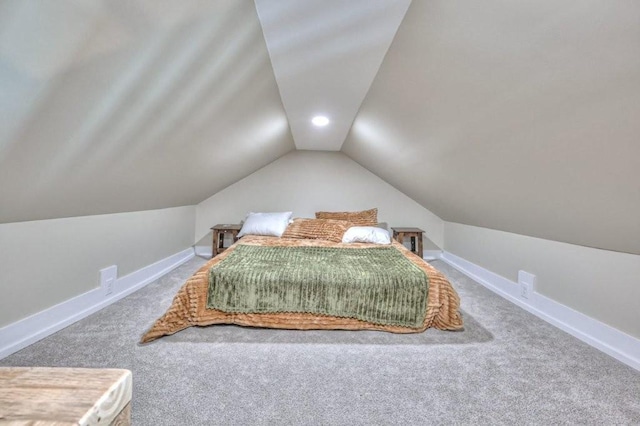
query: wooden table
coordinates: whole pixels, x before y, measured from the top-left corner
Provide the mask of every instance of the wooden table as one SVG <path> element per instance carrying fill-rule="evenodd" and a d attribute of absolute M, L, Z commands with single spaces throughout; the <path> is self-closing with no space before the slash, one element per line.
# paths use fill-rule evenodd
<path fill-rule="evenodd" d="M 226 248 L 224 245 L 224 235 L 228 233 L 231 234 L 234 243 L 238 240 L 237 236 L 243 225 L 237 224 L 218 224 L 211 228 L 213 234 L 212 251 L 212 258 L 224 251 Z"/>
<path fill-rule="evenodd" d="M 8 424 L 21 425 L 130 425 L 130 403 L 132 396 L 132 375 L 129 370 L 117 369 L 53 368 L 36 367 L 32 368 L 14 367 L 1 367 L 0 372 L 0 425 Z"/>
<path fill-rule="evenodd" d="M 423 258 L 423 235 L 424 231 L 419 228 L 413 228 L 409 227 L 405 228 L 401 227 L 392 227 L 393 234 L 393 238 L 397 240 L 402 244 L 405 237 L 411 237 L 411 251 L 418 255 L 421 258 Z M 416 250 L 416 238 L 418 241 L 418 246 Z"/>

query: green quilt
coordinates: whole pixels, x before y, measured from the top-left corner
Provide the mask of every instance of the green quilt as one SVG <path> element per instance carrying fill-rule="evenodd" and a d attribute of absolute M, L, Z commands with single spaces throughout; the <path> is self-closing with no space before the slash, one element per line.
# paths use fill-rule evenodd
<path fill-rule="evenodd" d="M 319 314 L 358 319 L 379 324 L 403 326 L 416 328 L 422 326 L 425 317 L 428 287 L 428 279 L 425 273 L 393 247 L 365 248 L 303 247 L 274 247 L 238 245 L 228 257 L 210 269 L 207 307 L 231 313 L 267 313 L 290 312 Z"/>

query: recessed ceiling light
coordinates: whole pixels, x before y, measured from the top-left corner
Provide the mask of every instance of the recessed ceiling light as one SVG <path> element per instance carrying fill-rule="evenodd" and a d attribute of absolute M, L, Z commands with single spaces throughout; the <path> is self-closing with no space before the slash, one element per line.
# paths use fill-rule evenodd
<path fill-rule="evenodd" d="M 319 127 L 326 126 L 328 123 L 329 125 L 329 120 L 327 117 L 323 116 L 316 116 L 312 119 L 312 123 L 316 126 L 321 126 Z"/>

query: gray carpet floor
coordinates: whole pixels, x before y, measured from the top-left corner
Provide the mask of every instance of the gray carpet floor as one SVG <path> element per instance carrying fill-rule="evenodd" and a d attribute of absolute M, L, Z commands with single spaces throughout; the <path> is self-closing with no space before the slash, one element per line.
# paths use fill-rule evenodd
<path fill-rule="evenodd" d="M 466 328 L 458 333 L 433 330 L 414 335 L 395 335 L 381 332 L 305 331 L 270 330 L 225 326 L 191 328 L 144 346 L 136 344 L 143 333 L 167 308 L 178 288 L 205 260 L 196 257 L 154 283 L 91 316 L 0 361 L 0 366 L 51 366 L 131 369 L 134 377 L 133 422 L 137 425 L 268 425 L 477 424 L 640 424 L 640 373 L 559 330 L 496 295 L 439 260 L 432 263 L 449 277 L 461 297 Z"/>

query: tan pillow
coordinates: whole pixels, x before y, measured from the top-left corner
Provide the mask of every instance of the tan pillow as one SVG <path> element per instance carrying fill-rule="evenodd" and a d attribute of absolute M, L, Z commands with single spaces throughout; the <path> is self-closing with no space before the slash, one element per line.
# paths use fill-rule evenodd
<path fill-rule="evenodd" d="M 369 210 L 352 212 L 316 212 L 315 215 L 317 219 L 328 219 L 349 221 L 355 226 L 374 226 L 378 223 L 377 218 L 377 207 Z"/>
<path fill-rule="evenodd" d="M 314 219 L 296 218 L 287 228 L 281 238 L 306 239 L 319 239 L 337 242 L 341 242 L 344 234 L 347 229 L 354 225 L 348 221 L 325 219 Z"/>

